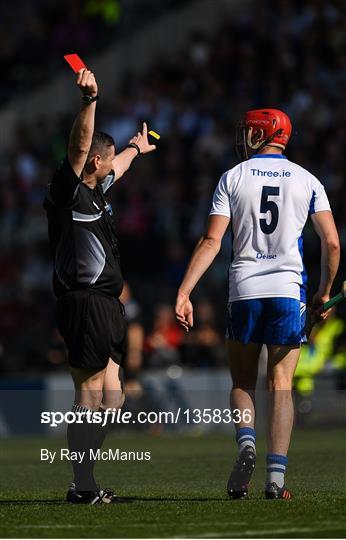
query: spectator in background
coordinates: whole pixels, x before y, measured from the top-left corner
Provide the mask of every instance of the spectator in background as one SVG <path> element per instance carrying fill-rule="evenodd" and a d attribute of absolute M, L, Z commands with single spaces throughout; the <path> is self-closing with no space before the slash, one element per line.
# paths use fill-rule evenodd
<path fill-rule="evenodd" d="M 123 290 L 119 298 L 125 309 L 125 315 L 127 322 L 127 345 L 126 362 L 124 366 L 124 370 L 126 377 L 125 392 L 127 396 L 126 386 L 131 392 L 138 384 L 138 376 L 142 368 L 143 362 L 144 331 L 140 317 L 140 307 L 133 297 L 129 284 L 125 282 L 124 285 Z"/>
<path fill-rule="evenodd" d="M 214 307 L 210 301 L 204 299 L 196 303 L 194 332 L 185 334 L 184 338 L 184 343 L 182 349 L 182 362 L 192 367 L 203 368 L 215 368 L 225 365 L 224 340 L 222 333 L 216 324 Z"/>
<path fill-rule="evenodd" d="M 152 329 L 147 336 L 145 341 L 146 365 L 151 368 L 163 368 L 173 364 L 180 364 L 180 355 L 179 348 L 182 342 L 183 332 L 175 323 L 173 308 L 169 305 L 163 304 L 156 307 L 154 315 L 153 325 Z"/>
<path fill-rule="evenodd" d="M 125 282 L 123 290 L 120 299 L 124 306 L 127 323 L 127 346 L 126 357 L 124 367 L 124 392 L 126 395 L 126 400 L 122 408 L 122 410 L 131 412 L 135 418 L 140 411 L 159 410 L 155 397 L 155 392 L 147 391 L 143 386 L 142 378 L 143 362 L 144 338 L 144 330 L 141 319 L 140 307 L 134 298 L 128 283 Z M 149 426 L 149 429 L 156 433 L 157 427 Z M 141 425 L 139 427 L 146 431 L 148 426 Z"/>

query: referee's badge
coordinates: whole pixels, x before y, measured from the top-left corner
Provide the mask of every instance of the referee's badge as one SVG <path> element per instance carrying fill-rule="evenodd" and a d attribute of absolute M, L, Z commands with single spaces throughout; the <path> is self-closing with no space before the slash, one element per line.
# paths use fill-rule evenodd
<path fill-rule="evenodd" d="M 105 208 L 105 209 L 109 214 L 110 215 L 111 215 L 112 217 L 113 213 L 112 207 L 110 203 L 107 203 L 104 208 Z"/>

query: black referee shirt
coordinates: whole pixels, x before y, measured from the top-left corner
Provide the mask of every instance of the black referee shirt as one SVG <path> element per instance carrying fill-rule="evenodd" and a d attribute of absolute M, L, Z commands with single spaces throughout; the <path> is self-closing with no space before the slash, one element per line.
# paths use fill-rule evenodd
<path fill-rule="evenodd" d="M 54 251 L 54 264 L 53 285 L 56 296 L 60 296 L 68 291 L 89 288 L 97 290 L 111 296 L 117 297 L 121 294 L 123 283 L 119 262 L 115 226 L 112 214 L 112 208 L 107 196 L 111 187 L 115 181 L 115 177 L 111 174 L 106 177 L 103 183 L 92 189 L 82 182 L 82 178 L 77 177 L 66 157 L 57 170 L 48 188 L 44 204 L 47 213 L 49 239 Z"/>

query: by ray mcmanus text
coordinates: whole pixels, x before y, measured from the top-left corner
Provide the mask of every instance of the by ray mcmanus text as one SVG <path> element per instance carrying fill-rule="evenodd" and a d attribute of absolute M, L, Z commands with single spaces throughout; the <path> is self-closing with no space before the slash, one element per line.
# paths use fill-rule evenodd
<path fill-rule="evenodd" d="M 84 459 L 89 459 L 95 461 L 151 461 L 151 452 L 147 451 L 126 451 L 118 449 L 110 449 L 102 451 L 99 449 L 95 450 L 90 448 L 87 457 L 87 451 L 71 451 L 67 448 L 61 448 L 60 451 L 51 451 L 46 448 L 41 448 L 40 455 L 41 461 L 51 464 L 58 460 L 63 461 L 68 461 L 82 463 Z"/>

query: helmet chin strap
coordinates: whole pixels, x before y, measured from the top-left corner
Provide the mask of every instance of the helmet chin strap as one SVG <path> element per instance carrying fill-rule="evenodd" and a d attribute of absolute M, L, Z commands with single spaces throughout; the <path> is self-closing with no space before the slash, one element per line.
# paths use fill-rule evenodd
<path fill-rule="evenodd" d="M 285 149 L 285 146 L 278 143 L 272 143 L 265 145 L 268 146 L 275 148 L 279 148 L 283 150 Z"/>
<path fill-rule="evenodd" d="M 275 146 L 281 148 L 286 148 L 282 145 L 280 145 L 277 143 L 270 144 L 273 139 L 277 136 L 282 134 L 283 133 L 283 129 L 280 128 L 270 136 L 265 139 L 261 145 L 257 148 L 257 152 L 259 152 L 266 146 Z"/>

